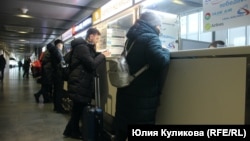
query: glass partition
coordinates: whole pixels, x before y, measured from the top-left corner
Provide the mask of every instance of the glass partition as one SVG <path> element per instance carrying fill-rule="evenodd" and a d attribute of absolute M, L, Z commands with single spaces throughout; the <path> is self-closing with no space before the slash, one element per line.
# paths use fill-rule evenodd
<path fill-rule="evenodd" d="M 97 28 L 101 31 L 101 37 L 100 41 L 97 45 L 97 50 L 100 51 L 108 50 L 111 52 L 111 56 L 115 56 L 120 55 L 123 50 L 126 39 L 126 34 L 130 27 L 133 25 L 134 21 L 134 14 L 133 10 L 130 10 L 130 11 L 116 16 L 108 20 L 101 23 L 101 24 L 94 26 Z"/>
<path fill-rule="evenodd" d="M 146 9 L 161 12 L 167 14 L 171 13 L 172 14 L 178 15 L 179 19 L 179 24 L 177 29 L 176 27 L 176 32 L 180 32 L 177 37 L 178 41 L 178 50 L 197 49 L 207 48 L 207 44 L 217 40 L 221 40 L 225 42 L 225 45 L 223 46 L 218 45 L 217 47 L 229 47 L 242 46 L 246 46 L 250 44 L 250 29 L 249 25 L 237 27 L 233 27 L 234 24 L 230 27 L 216 30 L 212 31 L 205 31 L 204 28 L 203 18 L 205 14 L 203 12 L 204 6 L 203 8 L 204 0 L 188 1 L 171 1 L 155 0 L 154 2 L 150 0 L 147 0 L 141 3 L 141 7 L 142 11 Z M 166 35 L 172 32 L 172 28 L 168 28 L 165 32 Z M 226 14 L 231 11 L 225 10 L 224 12 L 222 7 L 220 10 Z M 202 47 L 198 47 L 198 45 L 202 44 L 204 45 Z M 221 26 L 217 24 L 209 26 Z M 211 11 L 213 17 L 215 13 Z M 191 47 L 193 42 L 194 47 Z M 189 48 L 184 46 L 189 45 Z M 241 3 L 247 3 L 246 1 Z M 181 41 L 185 39 L 185 41 Z"/>

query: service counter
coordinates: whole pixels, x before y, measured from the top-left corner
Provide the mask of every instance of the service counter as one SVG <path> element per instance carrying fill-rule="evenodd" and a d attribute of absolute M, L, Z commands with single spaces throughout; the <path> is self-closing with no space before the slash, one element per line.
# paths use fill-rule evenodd
<path fill-rule="evenodd" d="M 162 91 L 160 107 L 158 108 L 157 117 L 157 124 L 249 124 L 250 120 L 249 119 L 249 86 L 248 78 L 249 70 L 248 68 L 250 52 L 250 47 L 230 47 L 226 48 L 207 49 L 197 50 L 192 50 L 173 52 L 171 54 L 171 60 L 167 76 L 165 80 L 164 86 Z"/>
<path fill-rule="evenodd" d="M 250 107 L 249 103 L 250 99 L 248 92 L 249 92 L 249 83 L 248 78 L 249 70 L 248 66 L 250 57 L 250 47 L 229 47 L 227 48 L 206 49 L 196 50 L 191 50 L 171 52 L 171 59 L 167 75 L 165 79 L 160 102 L 160 105 L 157 112 L 156 120 L 157 124 L 250 124 Z M 116 88 L 111 85 L 107 76 L 108 60 L 111 58 L 107 58 L 107 62 L 102 64 L 97 71 L 100 75 L 102 107 L 106 112 L 114 116 L 115 114 L 116 92 Z"/>

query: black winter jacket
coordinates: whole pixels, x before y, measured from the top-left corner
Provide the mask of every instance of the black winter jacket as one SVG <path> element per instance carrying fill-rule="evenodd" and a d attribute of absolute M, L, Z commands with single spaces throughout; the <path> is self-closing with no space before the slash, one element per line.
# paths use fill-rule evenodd
<path fill-rule="evenodd" d="M 94 96 L 94 77 L 96 74 L 96 69 L 100 63 L 101 64 L 104 60 L 105 62 L 105 57 L 102 53 L 97 53 L 95 49 L 95 46 L 87 43 L 82 37 L 81 37 L 74 39 L 71 43 L 72 51 L 66 54 L 64 58 L 67 63 L 69 63 L 72 70 L 69 76 L 68 83 L 68 91 L 70 96 L 72 100 L 79 102 L 89 103 Z M 70 58 L 72 54 L 71 62 L 70 63 Z"/>
<path fill-rule="evenodd" d="M 52 66 L 50 54 L 48 50 L 46 50 L 42 59 L 42 83 L 45 84 L 51 85 L 52 83 L 52 73 L 53 71 L 52 68 L 53 70 Z"/>
<path fill-rule="evenodd" d="M 53 73 L 52 77 L 56 90 L 57 88 L 56 92 L 59 88 L 60 90 L 64 87 L 63 86 L 62 71 L 61 62 L 65 61 L 64 60 L 62 52 L 63 51 L 59 49 L 55 46 L 51 44 L 50 44 L 46 46 L 48 47 L 47 48 L 51 55 L 52 70 L 52 75 Z"/>
<path fill-rule="evenodd" d="M 122 120 L 126 123 L 138 123 L 151 124 L 155 122 L 155 116 L 157 108 L 159 104 L 160 90 L 161 92 L 160 83 L 160 75 L 163 69 L 169 64 L 170 58 L 170 54 L 168 50 L 163 48 L 162 47 L 157 30 L 153 27 L 141 20 L 138 20 L 129 30 L 127 34 L 128 42 L 128 48 L 133 41 L 135 41 L 133 48 L 130 51 L 127 57 L 127 59 L 130 69 L 131 74 L 134 74 L 136 72 L 146 64 L 149 64 L 149 69 L 144 72 L 133 81 L 130 86 L 123 88 L 117 89 L 116 109 L 116 113 L 115 115 L 118 120 Z"/>
<path fill-rule="evenodd" d="M 48 44 L 47 46 L 47 50 L 45 51 L 44 56 L 42 60 L 42 82 L 43 84 L 47 84 L 51 85 L 55 79 L 59 79 L 63 76 L 60 75 L 60 62 L 62 61 L 63 57 L 63 56 L 59 50 L 58 51 L 57 47 L 51 44 Z"/>

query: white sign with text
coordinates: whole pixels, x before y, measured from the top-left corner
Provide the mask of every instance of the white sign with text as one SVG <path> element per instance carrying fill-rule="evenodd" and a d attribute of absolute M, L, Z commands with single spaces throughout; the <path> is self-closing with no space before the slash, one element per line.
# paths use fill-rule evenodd
<path fill-rule="evenodd" d="M 203 0 L 203 21 L 204 31 L 213 31 L 230 28 L 248 25 L 250 24 L 250 0 Z"/>

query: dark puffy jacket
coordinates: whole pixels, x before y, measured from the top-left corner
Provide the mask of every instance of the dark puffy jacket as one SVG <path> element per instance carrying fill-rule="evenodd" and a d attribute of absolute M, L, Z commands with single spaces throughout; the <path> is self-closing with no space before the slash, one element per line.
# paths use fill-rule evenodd
<path fill-rule="evenodd" d="M 50 54 L 48 50 L 47 49 L 44 53 L 44 57 L 42 59 L 42 82 L 43 84 L 47 84 L 51 85 L 52 83 L 52 72 L 53 72 L 52 68 L 53 70 L 52 66 Z"/>
<path fill-rule="evenodd" d="M 60 50 L 55 46 L 52 44 L 48 44 L 47 47 L 48 50 L 51 55 L 50 57 L 51 57 L 52 73 L 52 78 L 56 86 L 59 83 L 63 83 L 62 76 L 61 62 L 64 61 L 63 54 L 62 55 L 62 50 Z"/>
<path fill-rule="evenodd" d="M 80 37 L 75 39 L 71 42 L 72 51 L 65 55 L 65 60 L 68 64 L 70 62 L 70 65 L 73 70 L 71 72 L 69 76 L 68 83 L 68 91 L 71 98 L 72 99 L 79 102 L 90 102 L 93 97 L 94 99 L 94 77 L 96 74 L 96 69 L 100 63 L 101 64 L 104 60 L 105 62 L 105 57 L 102 53 L 97 53 L 95 49 L 95 46 L 87 43 L 83 38 Z M 71 63 L 69 60 L 70 60 L 71 52 L 72 54 Z"/>
<path fill-rule="evenodd" d="M 46 50 L 42 59 L 42 83 L 45 84 L 49 84 L 49 85 L 53 84 L 54 79 L 58 79 L 60 77 L 58 71 L 59 66 L 62 59 L 63 58 L 61 54 L 55 46 L 51 44 L 48 44 L 47 46 L 47 50 Z"/>
<path fill-rule="evenodd" d="M 166 49 L 162 48 L 161 41 L 159 40 L 159 36 L 156 29 L 143 21 L 139 20 L 129 29 L 127 34 L 128 42 L 128 48 L 134 40 L 135 42 L 133 47 L 130 51 L 127 57 L 127 59 L 130 69 L 131 74 L 134 74 L 136 72 L 146 64 L 149 64 L 149 69 L 144 72 L 133 81 L 130 86 L 123 88 L 117 89 L 116 110 L 116 118 L 122 120 L 126 123 L 154 123 L 156 111 L 159 104 L 160 90 L 161 92 L 160 83 L 160 75 L 163 69 L 164 69 L 168 66 L 170 59 L 170 52 Z"/>

